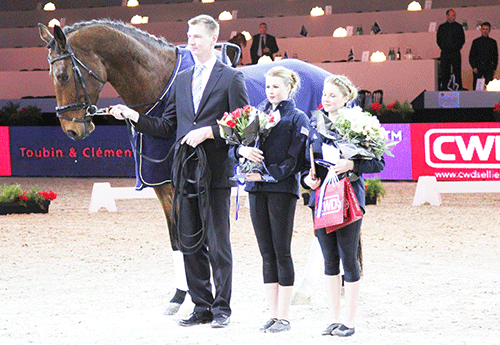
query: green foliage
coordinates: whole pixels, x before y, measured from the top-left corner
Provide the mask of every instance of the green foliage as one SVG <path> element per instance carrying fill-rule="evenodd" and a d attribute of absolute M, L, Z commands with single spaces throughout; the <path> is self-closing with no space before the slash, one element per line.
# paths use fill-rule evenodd
<path fill-rule="evenodd" d="M 411 105 L 407 100 L 403 103 L 401 103 L 397 100 L 389 105 L 384 104 L 378 105 L 377 103 L 373 103 L 371 109 L 368 110 L 374 115 L 381 116 L 393 114 L 399 115 L 404 122 L 409 122 L 411 118 L 411 114 L 415 112 Z"/>
<path fill-rule="evenodd" d="M 23 194 L 23 190 L 19 184 L 15 184 L 8 186 L 4 185 L 3 187 L 0 187 L 0 203 L 5 203 L 16 202 L 21 194 Z"/>
<path fill-rule="evenodd" d="M 385 189 L 383 188 L 382 181 L 378 178 L 373 178 L 371 179 L 366 179 L 365 182 L 365 192 L 367 197 L 377 197 L 378 202 L 379 201 L 384 197 L 385 197 L 386 193 Z"/>
<path fill-rule="evenodd" d="M 0 115 L 5 117 L 9 120 L 8 124 L 13 125 L 37 125 L 43 122 L 42 112 L 40 108 L 33 105 L 29 105 L 20 109 L 20 103 L 16 104 L 12 102 L 8 102 L 0 111 Z"/>
<path fill-rule="evenodd" d="M 24 191 L 19 184 L 14 184 L 12 185 L 0 187 L 0 203 L 11 203 L 16 202 L 25 207 L 27 202 L 34 202 L 40 204 L 46 200 L 43 196 L 39 194 L 39 189 L 36 184 L 30 191 Z"/>

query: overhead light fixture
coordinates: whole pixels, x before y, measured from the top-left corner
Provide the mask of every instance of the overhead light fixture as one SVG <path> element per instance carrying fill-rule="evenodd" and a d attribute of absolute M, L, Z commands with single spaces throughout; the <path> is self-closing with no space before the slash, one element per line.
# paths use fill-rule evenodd
<path fill-rule="evenodd" d="M 241 33 L 244 35 L 246 40 L 249 41 L 252 39 L 252 35 L 247 31 L 242 31 Z"/>
<path fill-rule="evenodd" d="M 228 11 L 224 11 L 220 13 L 218 19 L 222 21 L 226 21 L 234 19 L 233 18 L 232 14 Z"/>
<path fill-rule="evenodd" d="M 202 3 L 214 3 L 214 0 L 201 0 Z"/>
<path fill-rule="evenodd" d="M 417 1 L 413 1 L 408 5 L 407 10 L 410 11 L 421 11 L 422 9 L 421 5 Z"/>
<path fill-rule="evenodd" d="M 347 35 L 347 30 L 345 28 L 341 27 L 338 27 L 333 33 L 333 37 L 346 37 Z"/>
<path fill-rule="evenodd" d="M 314 17 L 321 16 L 322 16 L 326 13 L 324 11 L 321 7 L 315 6 L 317 7 L 312 8 L 310 12 L 310 15 Z"/>
<path fill-rule="evenodd" d="M 127 7 L 135 7 L 139 6 L 139 4 L 138 0 L 128 0 L 127 3 Z"/>
<path fill-rule="evenodd" d="M 56 9 L 55 4 L 51 3 L 53 2 L 49 2 L 45 4 L 43 8 L 44 11 L 55 11 Z"/>
<path fill-rule="evenodd" d="M 386 61 L 386 57 L 384 53 L 380 51 L 373 52 L 370 58 L 370 61 L 373 62 L 381 62 Z"/>
<path fill-rule="evenodd" d="M 61 26 L 61 24 L 59 20 L 55 18 L 53 18 L 53 19 L 49 21 L 48 26 L 48 27 L 53 28 L 57 25 L 57 26 Z"/>
<path fill-rule="evenodd" d="M 141 17 L 140 15 L 136 15 L 132 17 L 130 23 L 133 24 L 147 24 L 149 20 L 149 17 L 147 16 Z"/>

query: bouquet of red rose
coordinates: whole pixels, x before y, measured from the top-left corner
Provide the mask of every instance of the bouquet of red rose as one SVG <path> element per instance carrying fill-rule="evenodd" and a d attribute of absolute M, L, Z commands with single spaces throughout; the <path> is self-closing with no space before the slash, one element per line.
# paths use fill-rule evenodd
<path fill-rule="evenodd" d="M 221 120 L 218 121 L 221 135 L 229 145 L 236 145 L 253 146 L 257 147 L 267 138 L 272 128 L 281 120 L 279 111 L 268 114 L 256 109 L 255 107 L 248 105 L 242 108 L 239 108 L 230 113 L 225 113 Z M 260 172 L 264 181 L 275 181 L 268 171 L 263 161 L 257 163 L 242 159 L 238 167 L 239 173 L 234 177 L 239 178 L 244 177 L 244 174 L 251 172 Z"/>

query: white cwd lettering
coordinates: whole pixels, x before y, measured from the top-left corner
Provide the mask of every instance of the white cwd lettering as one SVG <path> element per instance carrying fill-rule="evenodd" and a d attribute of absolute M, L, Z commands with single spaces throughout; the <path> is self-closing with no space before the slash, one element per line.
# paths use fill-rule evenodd
<path fill-rule="evenodd" d="M 489 157 L 495 141 L 496 136 L 487 136 L 486 141 L 484 147 L 482 145 L 479 136 L 471 136 L 469 142 L 468 146 L 466 146 L 463 137 L 459 136 L 456 136 L 456 142 L 461 155 L 464 161 L 471 161 L 473 156 L 474 152 L 477 152 L 478 158 L 482 161 L 487 161 Z"/>

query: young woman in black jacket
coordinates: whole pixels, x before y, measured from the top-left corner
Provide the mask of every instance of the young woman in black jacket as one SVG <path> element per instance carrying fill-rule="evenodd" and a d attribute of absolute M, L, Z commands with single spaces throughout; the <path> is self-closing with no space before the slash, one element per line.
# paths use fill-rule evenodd
<path fill-rule="evenodd" d="M 309 120 L 303 112 L 295 107 L 295 101 L 291 98 L 299 86 L 300 81 L 297 73 L 280 66 L 273 68 L 266 73 L 266 89 L 267 101 L 258 107 L 267 114 L 278 110 L 281 117 L 279 121 L 259 148 L 243 146 L 233 148 L 234 158 L 242 157 L 255 162 L 264 161 L 269 173 L 277 182 L 263 182 L 261 174 L 256 172 L 246 174 L 246 190 L 249 194 L 250 215 L 263 261 L 264 286 L 271 317 L 260 330 L 273 333 L 290 330 L 289 313 L 294 281 L 294 271 L 291 253 L 291 243 L 295 210 L 300 188 L 300 173 L 305 167 L 305 150 L 309 129 Z"/>
<path fill-rule="evenodd" d="M 325 228 L 314 231 L 319 241 L 324 258 L 327 301 L 331 312 L 331 324 L 323 331 L 323 335 L 334 335 L 344 337 L 354 335 L 355 327 L 355 319 L 357 308 L 361 275 L 357 257 L 362 218 L 333 232 L 327 233 Z M 339 179 L 348 176 L 363 213 L 365 206 L 365 193 L 362 173 L 376 173 L 382 171 L 385 166 L 384 159 L 346 159 L 334 141 L 327 138 L 319 133 L 316 128 L 315 117 L 312 118 L 308 146 L 312 144 L 314 159 L 323 158 L 324 144 L 328 145 L 338 151 L 338 156 L 332 169 L 338 175 Z M 343 109 L 348 102 L 356 98 L 357 90 L 348 78 L 344 76 L 332 75 L 325 80 L 322 98 L 323 111 L 333 121 L 339 114 L 339 110 Z M 327 169 L 316 164 L 316 175 L 311 170 L 302 182 L 312 190 L 309 205 L 314 211 L 316 195 L 327 174 Z M 341 323 L 340 310 L 340 299 L 342 283 L 342 278 L 340 272 L 340 260 L 344 271 L 344 285 L 346 308 L 346 317 Z M 307 149 L 306 154 L 307 161 L 312 160 Z"/>

